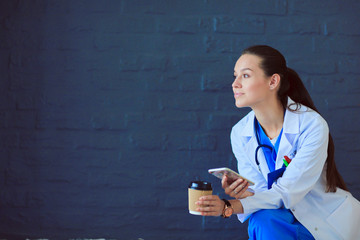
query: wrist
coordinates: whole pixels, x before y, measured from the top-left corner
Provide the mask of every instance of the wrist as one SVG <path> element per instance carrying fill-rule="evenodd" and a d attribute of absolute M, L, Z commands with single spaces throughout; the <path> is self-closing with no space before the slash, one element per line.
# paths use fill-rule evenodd
<path fill-rule="evenodd" d="M 229 200 L 229 201 L 231 204 L 234 210 L 234 214 L 240 214 L 244 213 L 243 204 L 242 206 L 241 200 L 237 199 L 231 199 L 233 200 Z"/>
<path fill-rule="evenodd" d="M 234 212 L 234 210 L 231 203 L 229 203 L 231 202 L 225 199 L 222 199 L 223 203 L 224 201 L 224 205 L 222 213 L 221 217 L 222 216 L 224 218 L 229 218 Z"/>

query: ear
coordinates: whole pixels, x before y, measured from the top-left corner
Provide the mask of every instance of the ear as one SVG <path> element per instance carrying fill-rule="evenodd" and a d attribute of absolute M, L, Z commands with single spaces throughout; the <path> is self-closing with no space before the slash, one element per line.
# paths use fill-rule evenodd
<path fill-rule="evenodd" d="M 270 89 L 272 90 L 277 89 L 280 85 L 280 80 L 281 78 L 279 74 L 273 74 L 271 77 L 269 84 Z"/>

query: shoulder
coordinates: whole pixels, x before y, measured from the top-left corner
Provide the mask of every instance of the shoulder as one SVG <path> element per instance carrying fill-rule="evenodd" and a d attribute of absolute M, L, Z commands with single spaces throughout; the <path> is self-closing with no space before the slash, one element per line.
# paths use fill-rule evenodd
<path fill-rule="evenodd" d="M 292 110 L 288 111 L 289 113 L 290 114 L 294 116 L 293 118 L 297 118 L 298 126 L 298 131 L 303 134 L 304 133 L 317 132 L 317 133 L 322 135 L 324 134 L 328 134 L 329 130 L 328 124 L 327 123 L 325 119 L 317 112 L 310 108 L 303 105 L 299 105 L 299 108 L 296 110 Z"/>
<path fill-rule="evenodd" d="M 311 126 L 323 128 L 328 128 L 328 125 L 325 119 L 317 112 L 310 108 L 304 106 L 304 108 L 307 110 L 302 113 L 302 124 L 305 126 Z"/>
<path fill-rule="evenodd" d="M 252 125 L 253 126 L 254 117 L 254 113 L 255 112 L 251 111 L 238 122 L 233 126 L 231 131 L 231 135 L 249 135 L 249 127 L 250 129 Z"/>
<path fill-rule="evenodd" d="M 234 147 L 244 146 L 251 138 L 254 134 L 254 117 L 255 115 L 253 111 L 251 111 L 237 123 L 234 125 L 231 131 L 230 137 L 231 145 Z"/>
<path fill-rule="evenodd" d="M 308 125 L 323 127 L 328 127 L 327 123 L 325 120 L 319 113 L 312 109 L 304 105 L 297 103 L 295 103 L 290 97 L 288 100 L 288 105 L 287 112 L 296 114 L 299 120 L 299 124 L 302 126 L 310 126 Z"/>

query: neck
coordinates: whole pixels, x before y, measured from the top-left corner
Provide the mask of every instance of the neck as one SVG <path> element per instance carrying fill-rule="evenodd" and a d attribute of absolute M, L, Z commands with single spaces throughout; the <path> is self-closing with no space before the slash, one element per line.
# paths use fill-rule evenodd
<path fill-rule="evenodd" d="M 258 121 L 264 130 L 267 136 L 271 139 L 277 137 L 280 133 L 283 126 L 284 118 L 284 110 L 282 105 L 280 101 L 276 100 L 272 101 L 270 101 L 265 104 L 262 106 L 258 106 L 253 108 L 256 117 Z"/>

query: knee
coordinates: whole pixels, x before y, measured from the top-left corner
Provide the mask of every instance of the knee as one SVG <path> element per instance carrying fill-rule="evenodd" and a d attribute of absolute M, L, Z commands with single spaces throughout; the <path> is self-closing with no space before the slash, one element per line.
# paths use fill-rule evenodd
<path fill-rule="evenodd" d="M 273 225 L 273 215 L 271 211 L 272 210 L 263 209 L 265 210 L 260 210 L 252 214 L 250 218 L 249 219 L 248 229 L 249 239 L 253 240 L 262 239 L 268 239 L 268 236 L 271 236 L 271 232 L 273 228 L 272 223 Z"/>
<path fill-rule="evenodd" d="M 252 214 L 249 220 L 249 224 L 251 225 L 260 226 L 267 226 L 272 223 L 273 217 L 273 210 L 269 209 L 262 209 L 264 210 L 260 210 Z"/>
<path fill-rule="evenodd" d="M 296 220 L 289 210 L 285 209 L 264 209 L 256 212 L 252 214 L 249 220 L 249 226 L 255 227 L 259 227 L 259 226 L 263 227 L 268 228 L 279 226 L 288 223 L 292 223 Z"/>

